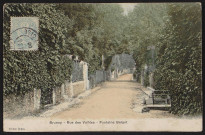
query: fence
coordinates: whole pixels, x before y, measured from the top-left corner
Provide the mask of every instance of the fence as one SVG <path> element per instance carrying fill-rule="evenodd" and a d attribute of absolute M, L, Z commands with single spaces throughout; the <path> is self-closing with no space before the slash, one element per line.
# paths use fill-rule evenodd
<path fill-rule="evenodd" d="M 79 62 L 73 61 L 72 63 L 73 67 L 72 72 L 72 82 L 83 81 L 83 64 L 82 64 Z"/>
<path fill-rule="evenodd" d="M 11 95 L 7 97 L 4 97 L 4 116 L 9 118 L 14 117 L 18 115 L 25 115 L 31 113 L 37 112 L 41 109 L 47 106 L 55 105 L 63 102 L 68 101 L 83 92 L 89 89 L 93 88 L 100 83 L 106 81 L 113 79 L 111 70 L 106 71 L 102 70 L 96 70 L 96 72 L 92 74 L 88 74 L 88 66 L 86 62 L 79 62 L 73 61 L 73 69 L 71 74 L 71 78 L 69 78 L 59 87 L 54 88 L 52 89 L 48 89 L 45 91 L 43 91 L 39 89 L 35 89 L 32 91 L 23 96 Z M 116 72 L 114 69 L 113 73 L 118 74 L 118 69 Z M 115 74 L 114 78 L 118 77 Z"/>
<path fill-rule="evenodd" d="M 109 81 L 111 76 L 111 72 L 109 71 L 100 70 L 96 70 L 96 72 L 92 74 L 89 75 L 89 88 L 93 88 L 94 87 L 98 84 L 105 81 Z"/>

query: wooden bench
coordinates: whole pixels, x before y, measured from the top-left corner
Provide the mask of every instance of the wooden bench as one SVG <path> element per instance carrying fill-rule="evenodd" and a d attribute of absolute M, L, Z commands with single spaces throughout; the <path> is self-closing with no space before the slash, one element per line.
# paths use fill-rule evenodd
<path fill-rule="evenodd" d="M 166 91 L 154 91 L 153 90 L 152 95 L 153 104 L 157 104 L 157 100 L 159 102 L 160 101 L 164 101 L 165 104 L 171 104 L 171 99 L 169 94 L 168 93 L 158 94 L 154 92 L 168 92 Z"/>
<path fill-rule="evenodd" d="M 145 100 L 145 108 L 154 109 L 159 109 L 166 108 L 166 109 L 171 107 L 171 100 L 170 95 L 168 90 L 156 90 L 152 88 L 148 87 L 148 89 L 152 91 L 147 100 Z M 148 101 L 149 99 L 149 103 Z M 150 102 L 151 101 L 153 102 Z"/>
<path fill-rule="evenodd" d="M 167 107 L 167 108 L 171 107 L 171 104 L 163 104 L 159 105 L 155 104 L 153 105 L 146 105 L 146 107 L 151 108 L 163 108 Z"/>

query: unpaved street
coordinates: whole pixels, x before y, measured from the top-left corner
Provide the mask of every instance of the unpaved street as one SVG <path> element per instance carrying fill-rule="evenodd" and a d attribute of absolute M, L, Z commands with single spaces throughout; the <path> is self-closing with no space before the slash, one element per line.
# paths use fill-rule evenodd
<path fill-rule="evenodd" d="M 95 91 L 90 95 L 86 97 L 78 104 L 70 108 L 67 106 L 65 110 L 56 112 L 47 117 L 26 117 L 22 119 L 4 119 L 4 131 L 11 131 L 10 128 L 15 127 L 16 129 L 21 128 L 26 132 L 33 131 L 201 131 L 202 127 L 202 118 L 200 117 L 194 118 L 178 117 L 171 114 L 166 111 L 152 110 L 147 113 L 142 113 L 139 111 L 133 111 L 138 107 L 142 106 L 141 102 L 143 97 L 147 95 L 141 90 L 146 88 L 141 87 L 141 85 L 135 82 L 131 81 L 133 75 L 130 74 L 121 76 L 118 80 L 109 82 L 105 82 L 99 90 Z M 122 121 L 125 123 L 119 124 L 103 124 L 99 121 L 103 121 L 104 123 L 112 121 Z M 81 122 L 81 124 L 76 124 L 75 121 Z M 83 122 L 88 122 L 84 125 Z"/>
<path fill-rule="evenodd" d="M 117 80 L 109 82 L 104 83 L 101 89 L 92 94 L 83 100 L 83 102 L 69 109 L 62 112 L 57 113 L 52 116 L 52 118 L 65 119 L 69 118 L 70 119 L 99 119 L 108 118 L 112 119 L 123 118 L 128 118 L 135 119 L 139 118 L 152 117 L 156 118 L 158 117 L 162 118 L 164 117 L 171 116 L 172 115 L 167 112 L 163 111 L 150 111 L 149 113 L 145 113 L 137 112 L 133 111 L 133 102 L 137 103 L 138 106 L 140 106 L 142 101 L 142 99 L 145 94 L 139 89 L 140 85 L 135 82 L 132 81 L 132 74 L 127 74 L 119 77 Z"/>

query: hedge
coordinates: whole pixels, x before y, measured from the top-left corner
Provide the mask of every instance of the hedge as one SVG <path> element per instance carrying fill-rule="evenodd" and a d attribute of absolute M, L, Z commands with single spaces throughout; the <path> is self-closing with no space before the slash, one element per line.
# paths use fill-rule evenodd
<path fill-rule="evenodd" d="M 40 89 L 44 91 L 61 85 L 64 81 L 69 79 L 70 74 L 71 70 L 71 61 L 64 55 L 69 52 L 69 50 L 63 51 L 67 46 L 64 41 L 67 39 L 66 34 L 72 27 L 72 21 L 67 17 L 59 10 L 57 10 L 55 4 L 4 4 L 3 29 L 3 71 L 4 69 L 3 78 L 3 91 L 4 95 L 12 93 L 19 94 L 23 94 L 30 90 L 32 90 L 35 88 Z M 39 18 L 39 32 L 38 34 L 39 38 L 38 51 L 14 51 L 10 50 L 10 46 L 9 42 L 10 38 L 10 16 L 30 17 L 34 16 Z"/>
<path fill-rule="evenodd" d="M 155 72 L 154 77 L 156 84 L 155 89 L 164 90 L 169 90 L 170 92 L 172 104 L 171 108 L 171 112 L 175 114 L 183 115 L 187 115 L 198 114 L 202 112 L 202 46 L 201 37 L 202 33 L 201 28 L 201 14 L 200 5 L 197 3 L 193 4 L 170 4 L 168 9 L 168 13 L 170 16 L 170 22 L 166 23 L 166 27 L 161 34 L 161 41 L 158 46 L 157 66 L 157 70 Z"/>

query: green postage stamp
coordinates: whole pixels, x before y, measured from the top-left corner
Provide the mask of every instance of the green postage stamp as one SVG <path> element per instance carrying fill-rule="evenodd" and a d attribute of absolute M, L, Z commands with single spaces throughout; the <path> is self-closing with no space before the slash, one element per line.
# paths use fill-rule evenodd
<path fill-rule="evenodd" d="M 38 17 L 11 17 L 10 42 L 10 50 L 37 50 L 38 48 L 38 28 L 39 26 Z"/>

